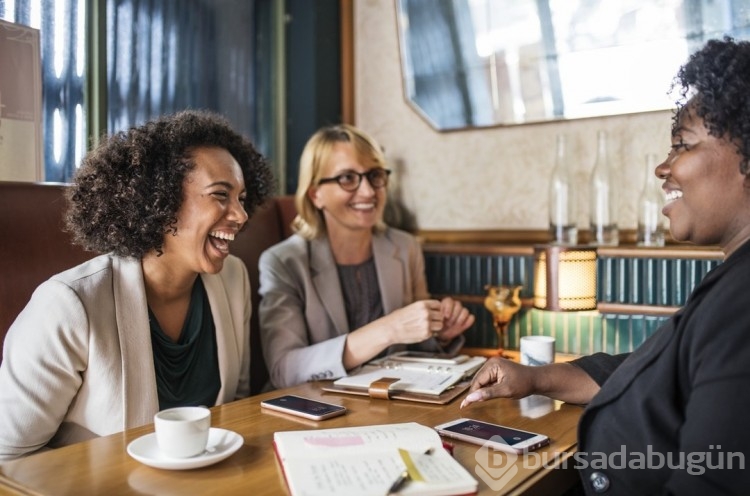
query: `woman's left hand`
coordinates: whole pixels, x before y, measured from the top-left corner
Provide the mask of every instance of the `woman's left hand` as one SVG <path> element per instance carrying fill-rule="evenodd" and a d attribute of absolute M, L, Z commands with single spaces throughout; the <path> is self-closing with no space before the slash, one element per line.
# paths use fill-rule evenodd
<path fill-rule="evenodd" d="M 475 320 L 475 316 L 470 313 L 460 302 L 446 296 L 441 302 L 441 311 L 443 315 L 443 328 L 435 334 L 436 339 L 442 342 L 449 342 L 457 336 L 461 334 L 473 324 Z"/>

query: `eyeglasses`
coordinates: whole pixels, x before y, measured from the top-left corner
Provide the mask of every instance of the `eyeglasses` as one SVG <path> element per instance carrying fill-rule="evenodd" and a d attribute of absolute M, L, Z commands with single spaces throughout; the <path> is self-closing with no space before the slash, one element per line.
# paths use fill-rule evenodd
<path fill-rule="evenodd" d="M 318 185 L 333 182 L 337 182 L 340 187 L 346 191 L 354 191 L 358 189 L 364 176 L 373 188 L 381 188 L 387 186 L 388 182 L 388 178 L 391 170 L 383 168 L 377 167 L 371 169 L 364 173 L 360 173 L 353 171 L 348 171 L 333 177 L 323 178 L 318 181 Z"/>

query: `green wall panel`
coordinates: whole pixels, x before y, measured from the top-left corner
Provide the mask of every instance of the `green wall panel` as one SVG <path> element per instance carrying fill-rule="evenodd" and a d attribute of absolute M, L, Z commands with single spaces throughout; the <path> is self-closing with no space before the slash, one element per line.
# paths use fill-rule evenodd
<path fill-rule="evenodd" d="M 596 311 L 580 312 L 550 312 L 529 308 L 521 310 L 513 319 L 508 330 L 510 349 L 518 349 L 521 336 L 539 334 L 556 337 L 556 350 L 561 353 L 588 354 L 601 351 L 615 354 L 635 350 L 669 317 L 617 314 L 601 314 Z M 720 263 L 718 260 L 600 257 L 597 263 L 597 293 L 599 302 L 641 305 L 666 306 L 681 306 L 693 289 L 708 272 Z M 522 286 L 521 297 L 530 298 L 533 293 L 533 257 L 521 255 L 450 254 L 425 252 L 425 259 L 428 284 L 431 293 L 473 297 L 486 295 L 485 284 L 517 284 Z M 497 348 L 498 342 L 491 316 L 481 303 L 470 302 L 466 304 L 476 317 L 476 323 L 466 334 L 466 345 L 470 347 Z"/>

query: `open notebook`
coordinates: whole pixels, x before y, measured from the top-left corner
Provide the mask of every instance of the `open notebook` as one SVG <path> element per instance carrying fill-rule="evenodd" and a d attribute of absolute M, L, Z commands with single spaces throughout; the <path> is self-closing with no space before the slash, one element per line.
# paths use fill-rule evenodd
<path fill-rule="evenodd" d="M 452 364 L 437 364 L 397 360 L 386 358 L 365 365 L 355 374 L 344 377 L 334 381 L 334 385 L 350 388 L 368 389 L 372 383 L 384 377 L 396 378 L 400 380 L 390 385 L 390 390 L 438 396 L 444 392 L 466 378 L 470 378 L 482 365 L 487 359 L 483 357 L 472 357 L 462 363 Z"/>
<path fill-rule="evenodd" d="M 274 448 L 288 486 L 292 496 L 306 495 L 317 496 L 385 495 L 402 472 L 407 471 L 409 477 L 397 494 L 408 495 L 452 495 L 471 494 L 477 491 L 478 483 L 469 472 L 442 447 L 442 441 L 434 429 L 413 422 L 407 423 L 299 431 L 284 431 L 274 433 Z"/>

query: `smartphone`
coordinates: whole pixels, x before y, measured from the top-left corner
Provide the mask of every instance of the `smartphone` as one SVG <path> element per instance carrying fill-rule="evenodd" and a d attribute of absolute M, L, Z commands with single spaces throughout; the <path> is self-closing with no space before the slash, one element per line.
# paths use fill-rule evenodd
<path fill-rule="evenodd" d="M 465 355 L 450 356 L 433 352 L 411 351 L 405 351 L 392 354 L 386 357 L 387 360 L 422 363 L 440 364 L 445 365 L 459 364 L 465 362 L 469 359 L 469 356 Z"/>
<path fill-rule="evenodd" d="M 292 394 L 261 401 L 260 406 L 269 409 L 313 420 L 321 420 L 345 414 L 347 410 L 345 407 L 339 405 L 331 404 L 293 395 Z"/>
<path fill-rule="evenodd" d="M 541 434 L 519 430 L 504 426 L 476 420 L 462 418 L 434 427 L 441 435 L 479 445 L 486 445 L 494 449 L 521 454 L 549 444 L 550 440 L 547 436 Z"/>

